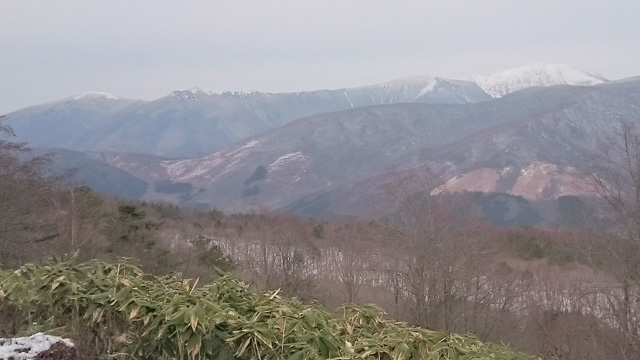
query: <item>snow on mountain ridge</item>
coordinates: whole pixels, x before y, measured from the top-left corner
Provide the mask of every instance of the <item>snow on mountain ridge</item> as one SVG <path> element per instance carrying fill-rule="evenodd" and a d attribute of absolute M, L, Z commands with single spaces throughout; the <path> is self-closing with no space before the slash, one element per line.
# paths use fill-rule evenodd
<path fill-rule="evenodd" d="M 435 76 L 429 75 L 418 75 L 416 76 L 412 76 L 400 78 L 385 82 L 381 84 L 377 84 L 377 86 L 397 88 L 401 88 L 411 86 L 422 86 L 425 84 L 429 84 L 437 81 L 441 78 Z"/>
<path fill-rule="evenodd" d="M 512 92 L 530 87 L 560 85 L 589 86 L 609 81 L 600 75 L 580 70 L 567 65 L 562 65 L 543 63 L 535 63 L 528 65 L 492 73 L 485 73 L 469 77 L 465 79 L 450 79 L 432 75 L 420 75 L 403 77 L 380 83 L 358 87 L 339 89 L 345 92 L 366 90 L 389 91 L 399 91 L 415 99 L 422 97 L 435 90 L 441 84 L 449 84 L 455 87 L 470 82 L 475 83 L 491 97 L 498 98 Z M 246 98 L 259 95 L 276 95 L 255 90 L 243 91 L 232 91 L 216 92 L 198 87 L 194 87 L 184 90 L 177 90 L 170 93 L 169 97 L 176 98 L 187 101 L 199 101 L 205 97 L 217 95 L 228 95 L 240 98 Z M 91 91 L 77 95 L 65 100 L 129 100 L 106 92 Z M 298 96 L 309 92 L 298 92 L 294 94 Z"/>
<path fill-rule="evenodd" d="M 183 90 L 178 90 L 171 92 L 169 96 L 172 97 L 187 101 L 199 101 L 201 97 L 206 96 L 210 96 L 216 94 L 212 91 L 207 89 L 203 89 L 198 87 L 194 87 L 189 89 Z"/>
<path fill-rule="evenodd" d="M 250 97 L 251 96 L 263 94 L 262 92 L 255 90 L 244 90 L 242 91 L 226 91 L 221 94 L 224 95 L 229 95 L 242 98 Z"/>
<path fill-rule="evenodd" d="M 413 93 L 416 99 L 434 90 L 440 83 L 451 83 L 455 86 L 470 82 L 477 84 L 481 89 L 494 98 L 498 98 L 515 91 L 530 87 L 561 85 L 585 86 L 598 84 L 609 81 L 600 75 L 580 70 L 567 65 L 563 65 L 543 63 L 535 63 L 528 65 L 492 73 L 484 73 L 464 79 L 449 79 L 432 75 L 420 75 L 403 77 L 380 83 L 358 87 L 338 89 L 344 92 L 367 90 L 379 90 L 402 91 L 406 94 Z M 274 95 L 270 93 L 264 93 L 256 90 L 244 91 L 226 91 L 219 93 L 197 87 L 186 90 L 172 92 L 171 96 L 193 101 L 198 101 L 198 97 L 204 95 L 230 95 L 242 98 L 258 95 Z M 308 92 L 296 92 L 297 96 Z"/>
<path fill-rule="evenodd" d="M 585 86 L 599 84 L 607 81 L 604 77 L 573 68 L 567 65 L 563 65 L 539 63 L 535 63 L 529 65 L 492 73 L 487 73 L 474 76 L 469 79 L 476 82 L 486 93 L 495 98 L 499 98 L 509 93 L 530 87 L 543 86 L 564 85 Z"/>
<path fill-rule="evenodd" d="M 353 95 L 371 93 L 374 97 L 378 97 L 379 104 L 386 104 L 402 102 L 420 102 L 424 99 L 433 98 L 437 102 L 449 96 L 457 97 L 457 102 L 475 102 L 468 97 L 476 98 L 476 101 L 484 101 L 487 96 L 474 82 L 467 80 L 461 80 L 445 78 L 431 75 L 419 75 L 399 78 L 385 82 L 359 87 L 341 89 L 350 102 Z M 478 100 L 479 95 L 482 99 Z"/>
<path fill-rule="evenodd" d="M 109 93 L 104 92 L 90 91 L 91 92 L 86 92 L 73 97 L 72 99 L 75 100 L 82 100 L 97 99 L 116 100 L 120 100 L 124 98 L 122 98 Z"/>
<path fill-rule="evenodd" d="M 396 79 L 377 85 L 385 88 L 389 88 L 393 89 L 406 90 L 410 88 L 421 88 L 416 97 L 419 97 L 424 95 L 431 91 L 433 91 L 436 86 L 442 79 L 438 77 L 429 75 L 421 75 L 417 76 L 413 76 Z"/>
<path fill-rule="evenodd" d="M 598 74 L 579 70 L 568 65 L 563 65 L 543 63 L 534 63 L 529 65 L 519 67 L 491 73 L 485 73 L 458 80 L 429 75 L 408 76 L 380 83 L 358 87 L 340 89 L 348 90 L 382 89 L 412 91 L 420 87 L 416 97 L 422 96 L 434 90 L 437 85 L 442 82 L 474 82 L 492 97 L 499 98 L 511 92 L 523 89 L 527 87 L 561 85 L 587 86 L 609 81 Z M 194 87 L 184 90 L 177 90 L 170 93 L 169 97 L 176 97 L 185 100 L 198 101 L 199 96 L 230 95 L 243 98 L 262 94 L 267 95 L 274 95 L 270 93 L 265 93 L 257 90 L 216 92 L 198 87 Z M 128 100 L 106 92 L 90 91 L 69 98 L 75 100 L 103 99 L 112 100 Z M 299 92 L 295 95 L 299 95 L 306 92 Z"/>

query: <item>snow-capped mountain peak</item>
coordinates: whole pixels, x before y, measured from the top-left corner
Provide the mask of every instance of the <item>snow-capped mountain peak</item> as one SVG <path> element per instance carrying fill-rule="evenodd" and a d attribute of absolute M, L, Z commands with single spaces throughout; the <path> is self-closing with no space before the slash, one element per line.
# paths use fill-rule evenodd
<path fill-rule="evenodd" d="M 104 92 L 100 92 L 93 91 L 89 92 L 86 92 L 73 97 L 73 100 L 92 100 L 96 99 L 105 100 L 120 100 L 124 98 L 122 98 L 109 93 Z"/>
<path fill-rule="evenodd" d="M 585 86 L 598 84 L 608 81 L 604 77 L 573 68 L 567 65 L 550 64 L 542 63 L 535 63 L 529 65 L 498 72 L 481 74 L 471 77 L 470 80 L 476 82 L 486 93 L 495 98 L 499 98 L 509 93 L 529 87 L 542 86 L 564 85 Z"/>
<path fill-rule="evenodd" d="M 171 92 L 170 97 L 172 97 L 187 101 L 199 101 L 200 98 L 204 96 L 210 96 L 216 94 L 212 90 L 204 89 L 198 87 L 194 87 L 189 89 L 183 90 L 178 90 Z"/>

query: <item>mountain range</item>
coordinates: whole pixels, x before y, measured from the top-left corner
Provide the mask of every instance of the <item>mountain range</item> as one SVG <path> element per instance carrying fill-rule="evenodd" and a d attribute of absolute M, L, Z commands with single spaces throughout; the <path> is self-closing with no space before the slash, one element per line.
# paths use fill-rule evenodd
<path fill-rule="evenodd" d="M 431 76 L 412 77 L 359 88 L 280 94 L 253 92 L 218 94 L 199 89 L 177 91 L 155 101 L 128 100 L 105 94 L 88 94 L 25 109 L 6 115 L 19 137 L 34 146 L 87 152 L 83 158 L 119 169 L 147 184 L 142 199 L 162 199 L 190 206 L 245 212 L 257 208 L 289 210 L 312 216 L 363 215 L 386 183 L 426 164 L 440 173 L 445 181 L 440 190 L 448 192 L 471 191 L 508 196 L 527 201 L 554 201 L 562 197 L 583 195 L 573 184 L 581 175 L 580 168 L 589 153 L 594 151 L 620 120 L 636 122 L 640 119 L 640 78 L 608 81 L 600 76 L 560 65 L 536 64 L 459 81 Z M 491 201 L 503 201 L 491 196 Z"/>
<path fill-rule="evenodd" d="M 27 108 L 7 115 L 11 125 L 20 139 L 38 147 L 65 148 L 78 151 L 111 151 L 150 154 L 169 157 L 191 157 L 205 155 L 246 138 L 280 126 L 299 118 L 321 113 L 365 106 L 411 102 L 428 103 L 465 103 L 485 101 L 491 99 L 476 83 L 433 77 L 413 77 L 360 88 L 314 91 L 295 93 L 227 92 L 219 94 L 197 88 L 173 92 L 167 96 L 153 101 L 135 101 L 101 93 L 89 93 L 55 102 Z"/>
<path fill-rule="evenodd" d="M 49 103 L 30 107 L 6 115 L 19 139 L 35 147 L 62 148 L 78 151 L 109 151 L 148 154 L 169 157 L 194 157 L 206 155 L 249 137 L 283 125 L 297 119 L 317 114 L 360 107 L 403 103 L 458 104 L 483 102 L 525 87 L 565 84 L 576 85 L 593 84 L 605 81 L 601 77 L 562 66 L 536 64 L 502 73 L 482 75 L 470 80 L 454 80 L 433 76 L 415 76 L 357 88 L 313 91 L 294 93 L 231 92 L 217 93 L 197 88 L 174 92 L 157 100 L 145 101 L 126 99 L 105 93 L 88 93 Z"/>

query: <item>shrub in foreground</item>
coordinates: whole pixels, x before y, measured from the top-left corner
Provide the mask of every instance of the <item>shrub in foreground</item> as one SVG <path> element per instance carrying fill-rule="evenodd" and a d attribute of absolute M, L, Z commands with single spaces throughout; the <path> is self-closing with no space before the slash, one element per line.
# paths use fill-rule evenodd
<path fill-rule="evenodd" d="M 337 317 L 318 306 L 279 296 L 276 292 L 259 293 L 249 290 L 248 286 L 231 275 L 223 275 L 211 283 L 203 286 L 174 274 L 158 277 L 145 274 L 137 266 L 126 260 L 113 263 L 94 261 L 78 264 L 69 259 L 41 264 L 27 264 L 15 271 L 0 273 L 0 305 L 17 307 L 24 318 L 24 325 L 36 323 L 57 333 L 81 340 L 80 347 L 94 351 L 93 356 L 111 355 L 123 359 L 396 359 L 537 359 L 531 356 L 515 352 L 504 346 L 481 342 L 472 335 L 456 335 L 414 327 L 384 319 L 382 310 L 373 305 L 342 307 L 342 316 Z"/>

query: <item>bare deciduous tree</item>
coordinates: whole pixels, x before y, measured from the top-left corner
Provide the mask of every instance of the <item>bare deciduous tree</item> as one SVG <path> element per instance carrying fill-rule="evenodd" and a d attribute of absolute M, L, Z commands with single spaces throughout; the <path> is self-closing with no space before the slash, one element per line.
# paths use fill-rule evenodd
<path fill-rule="evenodd" d="M 342 284 L 346 293 L 345 300 L 349 303 L 354 303 L 358 301 L 358 294 L 363 284 L 364 278 L 368 269 L 368 254 L 373 244 L 366 241 L 366 235 L 365 231 L 356 221 L 342 224 L 329 235 L 330 239 L 329 245 L 335 250 L 330 259 L 336 272 L 339 280 Z"/>
<path fill-rule="evenodd" d="M 618 282 L 607 289 L 600 289 L 605 299 L 614 324 L 623 333 L 627 343 L 622 352 L 631 359 L 640 356 L 640 132 L 636 126 L 628 123 L 621 123 L 614 135 L 607 140 L 603 148 L 592 159 L 592 174 L 589 179 L 590 188 L 605 201 L 615 222 L 615 227 L 608 236 L 606 247 L 591 257 L 597 259 L 599 267 Z"/>
<path fill-rule="evenodd" d="M 449 330 L 453 330 L 463 314 L 470 298 L 472 286 L 485 282 L 480 276 L 480 265 L 485 252 L 483 237 L 477 231 L 477 219 L 470 204 L 462 201 L 460 197 L 443 194 L 439 191 L 441 183 L 436 175 L 427 168 L 421 173 L 413 173 L 393 184 L 392 192 L 396 201 L 395 211 L 385 222 L 385 242 L 389 249 L 389 263 L 400 265 L 396 271 L 413 306 L 411 321 L 422 326 Z"/>
<path fill-rule="evenodd" d="M 46 252 L 46 241 L 58 237 L 55 226 L 61 214 L 54 211 L 55 193 L 54 186 L 55 182 L 53 178 L 49 178 L 44 175 L 43 167 L 49 160 L 47 156 L 35 156 L 29 157 L 29 149 L 25 144 L 12 141 L 14 134 L 10 127 L 3 122 L 4 118 L 0 118 L 0 263 L 18 263 L 27 255 L 32 256 L 34 251 Z"/>

